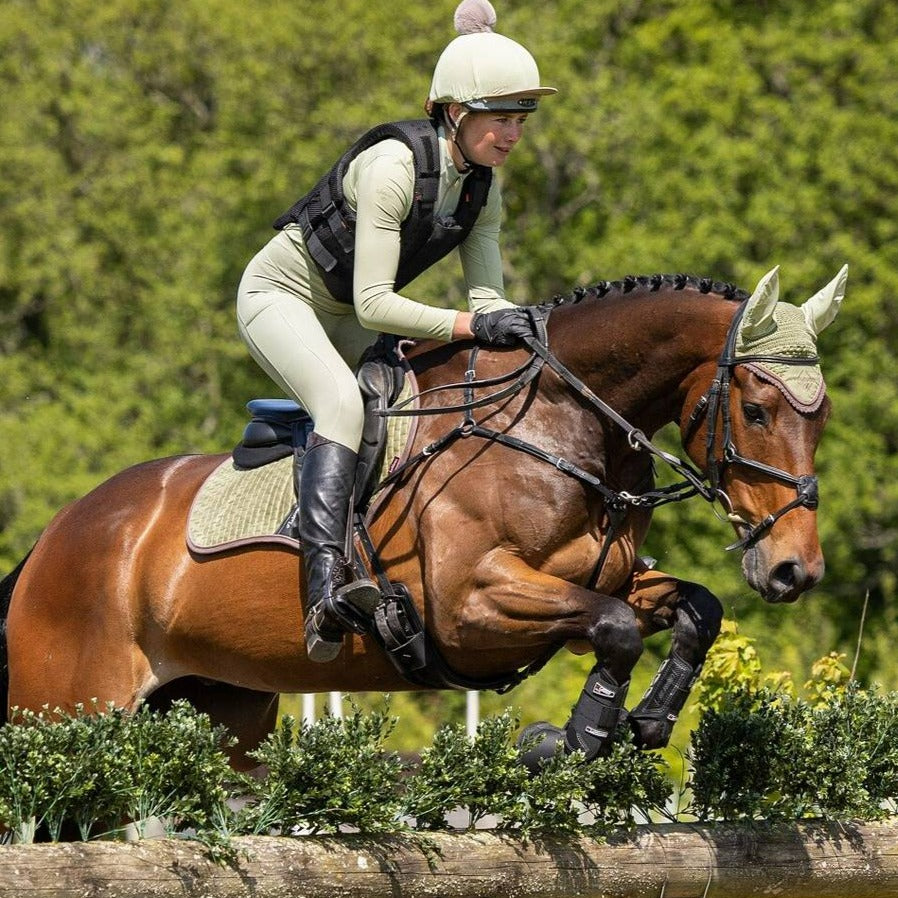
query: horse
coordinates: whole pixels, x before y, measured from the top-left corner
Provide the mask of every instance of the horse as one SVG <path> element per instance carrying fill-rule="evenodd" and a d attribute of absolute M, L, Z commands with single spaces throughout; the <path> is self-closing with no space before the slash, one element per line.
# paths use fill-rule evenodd
<path fill-rule="evenodd" d="M 802 306 L 779 301 L 778 268 L 764 276 L 751 294 L 729 284 L 683 275 L 639 276 L 579 289 L 535 308 L 536 335 L 515 348 L 491 349 L 468 343 L 417 343 L 405 355 L 417 379 L 419 407 L 410 459 L 383 487 L 366 521 L 371 547 L 389 581 L 403 584 L 453 685 L 513 685 L 560 649 L 595 653 L 595 664 L 566 726 L 536 725 L 527 762 L 533 765 L 563 746 L 593 758 L 606 750 L 618 727 L 628 722 L 642 748 L 663 747 L 721 625 L 722 605 L 707 587 L 652 568 L 639 554 L 655 507 L 694 494 L 721 505 L 737 536 L 745 581 L 769 603 L 793 602 L 822 579 L 824 562 L 816 526 L 817 488 L 813 458 L 830 409 L 815 350 L 817 334 L 834 318 L 845 291 L 846 269 Z M 286 546 L 240 547 L 207 557 L 192 553 L 184 540 L 188 511 L 203 482 L 228 455 L 182 455 L 148 461 L 120 472 L 59 512 L 18 567 L 0 583 L 0 610 L 5 621 L 0 659 L 7 709 L 72 709 L 93 702 L 132 710 L 145 701 L 160 707 L 183 696 L 239 738 L 231 760 L 238 769 L 253 766 L 247 756 L 276 725 L 277 694 L 424 689 L 401 674 L 370 633 L 350 633 L 335 661 L 310 663 L 303 646 L 300 553 Z M 670 651 L 647 693 L 628 713 L 625 702 L 630 676 L 648 635 L 671 630 Z M 658 448 L 651 438 L 669 422 L 678 425 L 686 461 Z M 654 466 L 668 464 L 685 479 L 668 487 L 655 486 Z M 464 401 L 447 389 L 465 383 Z"/>

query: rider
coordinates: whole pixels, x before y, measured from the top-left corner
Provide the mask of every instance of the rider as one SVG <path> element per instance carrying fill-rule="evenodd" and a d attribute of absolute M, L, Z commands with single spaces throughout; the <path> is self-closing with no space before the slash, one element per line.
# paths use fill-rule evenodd
<path fill-rule="evenodd" d="M 454 19 L 460 35 L 447 45 L 435 67 L 424 121 L 395 123 L 373 129 L 348 151 L 313 189 L 274 223 L 279 233 L 250 261 L 240 283 L 237 302 L 238 328 L 253 357 L 277 384 L 308 411 L 314 423 L 299 474 L 299 532 L 307 581 L 305 630 L 308 656 L 315 661 L 331 661 L 340 651 L 345 628 L 336 612 L 343 600 L 367 613 L 381 596 L 371 579 L 352 580 L 345 556 L 355 474 L 363 424 L 363 402 L 352 368 L 376 331 L 444 341 L 474 339 L 486 345 L 511 346 L 531 330 L 529 313 L 505 300 L 499 244 L 501 194 L 491 169 L 504 165 L 539 97 L 556 91 L 540 85 L 537 63 L 523 46 L 491 30 L 496 16 L 487 0 L 463 0 Z M 455 247 L 459 248 L 471 312 L 435 308 L 400 295 L 398 290 Z"/>

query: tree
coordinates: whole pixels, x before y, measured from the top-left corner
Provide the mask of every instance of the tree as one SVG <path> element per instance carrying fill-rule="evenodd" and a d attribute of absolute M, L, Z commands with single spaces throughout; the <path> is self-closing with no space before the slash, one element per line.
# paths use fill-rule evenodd
<path fill-rule="evenodd" d="M 271 234 L 270 222 L 314 182 L 353 138 L 377 121 L 419 116 L 436 57 L 450 37 L 454 0 L 396 9 L 379 0 L 348 0 L 326 16 L 312 0 L 274 0 L 261 6 L 230 0 L 5 1 L 0 7 L 0 83 L 5 105 L 0 125 L 0 441 L 0 570 L 13 567 L 57 508 L 123 467 L 153 456 L 192 451 L 227 451 L 240 435 L 245 400 L 273 391 L 236 336 L 232 302 L 244 264 Z M 898 122 L 894 119 L 898 9 L 882 0 L 738 3 L 733 0 L 554 0 L 546 4 L 499 4 L 499 29 L 529 46 L 559 96 L 545 99 L 502 178 L 507 207 L 504 241 L 509 295 L 517 302 L 539 301 L 583 283 L 635 273 L 685 271 L 750 287 L 778 262 L 787 298 L 800 302 L 850 262 L 849 294 L 839 321 L 820 341 L 835 413 L 820 450 L 821 504 L 819 522 L 829 569 L 815 606 L 827 608 L 819 638 L 844 643 L 854 638 L 860 604 L 867 593 L 881 648 L 868 639 L 862 670 L 894 678 L 886 649 L 898 630 L 898 384 L 894 375 L 898 314 L 898 227 L 889 205 L 898 183 Z M 670 570 L 707 583 L 743 613 L 744 588 L 736 563 L 719 564 L 725 529 L 701 505 L 662 510 L 647 548 Z M 436 302 L 460 305 L 459 266 L 453 258 L 422 277 L 406 292 Z M 810 648 L 814 657 L 836 645 Z"/>

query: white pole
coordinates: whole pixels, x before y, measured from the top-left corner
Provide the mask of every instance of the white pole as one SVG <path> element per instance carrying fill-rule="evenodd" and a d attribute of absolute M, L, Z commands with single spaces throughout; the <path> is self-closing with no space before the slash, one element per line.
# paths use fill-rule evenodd
<path fill-rule="evenodd" d="M 479 692 L 469 690 L 466 694 L 466 731 L 469 738 L 473 738 L 476 734 L 477 729 L 480 717 L 480 705 Z"/>
<path fill-rule="evenodd" d="M 329 693 L 328 700 L 328 704 L 331 715 L 336 719 L 343 720 L 342 693 L 340 692 L 332 692 Z"/>
<path fill-rule="evenodd" d="M 302 699 L 302 722 L 310 725 L 314 724 L 316 715 L 315 712 L 315 694 L 303 694 Z"/>

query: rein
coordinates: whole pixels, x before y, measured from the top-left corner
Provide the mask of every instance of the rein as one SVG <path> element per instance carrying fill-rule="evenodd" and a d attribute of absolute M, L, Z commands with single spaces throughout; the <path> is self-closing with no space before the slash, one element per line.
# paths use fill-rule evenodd
<path fill-rule="evenodd" d="M 439 385 L 420 392 L 385 410 L 378 411 L 379 415 L 395 417 L 436 415 L 451 412 L 466 412 L 515 395 L 530 383 L 539 373 L 543 363 L 532 356 L 514 370 L 507 374 L 474 382 L 473 364 L 476 354 L 472 352 L 472 359 L 464 382 Z M 434 393 L 457 389 L 469 390 L 472 385 L 482 388 L 494 386 L 514 380 L 509 386 L 488 395 L 478 400 L 466 399 L 463 403 L 451 406 L 439 406 L 431 408 L 407 407 L 424 396 Z"/>
<path fill-rule="evenodd" d="M 381 481 L 378 491 L 395 482 L 410 469 L 462 438 L 477 437 L 512 448 L 544 461 L 603 497 L 610 526 L 587 586 L 594 588 L 618 530 L 630 508 L 650 509 L 699 495 L 708 502 L 721 501 L 731 522 L 748 529 L 740 540 L 726 547 L 726 551 L 753 546 L 780 518 L 796 507 L 817 508 L 818 488 L 816 475 L 794 476 L 783 470 L 740 455 L 733 442 L 729 384 L 736 365 L 759 361 L 801 365 L 818 364 L 819 357 L 799 358 L 771 355 L 736 356 L 734 347 L 745 307 L 744 303 L 732 321 L 710 390 L 698 401 L 687 424 L 684 443 L 707 415 L 706 465 L 708 473 L 706 477 L 688 463 L 656 446 L 648 437 L 609 406 L 555 356 L 549 348 L 546 324 L 550 309 L 531 307 L 535 335 L 523 338 L 532 355 L 507 375 L 477 381 L 475 367 L 480 346 L 473 346 L 464 382 L 433 387 L 395 406 L 376 412 L 381 416 L 427 415 L 462 412 L 464 421 L 408 459 Z M 616 490 L 572 462 L 528 442 L 483 425 L 474 419 L 473 410 L 516 395 L 531 383 L 547 365 L 582 399 L 623 430 L 633 451 L 643 451 L 660 460 L 684 479 L 680 482 L 638 493 Z M 732 502 L 720 485 L 726 466 L 739 464 L 796 487 L 796 499 L 754 524 L 734 513 Z M 423 409 L 405 407 L 423 395 L 449 389 L 464 389 L 464 400 L 460 404 Z M 723 458 L 713 458 L 719 420 L 722 424 Z M 511 382 L 508 386 L 475 400 L 474 390 Z"/>

